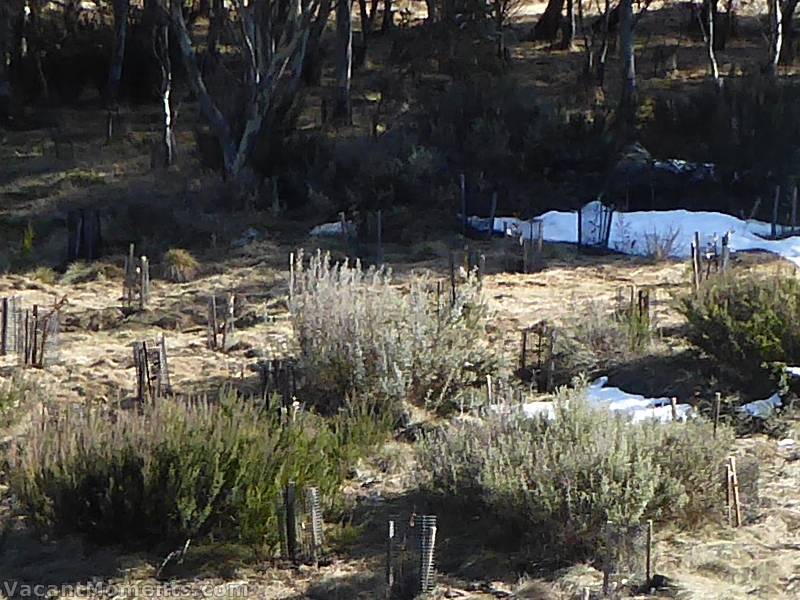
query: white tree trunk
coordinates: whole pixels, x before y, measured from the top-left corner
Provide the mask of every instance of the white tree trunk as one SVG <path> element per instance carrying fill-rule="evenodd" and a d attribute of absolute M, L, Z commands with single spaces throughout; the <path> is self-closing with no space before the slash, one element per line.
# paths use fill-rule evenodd
<path fill-rule="evenodd" d="M 783 26 L 782 11 L 780 5 L 779 0 L 768 0 L 770 28 L 770 51 L 769 62 L 766 70 L 769 75 L 776 76 L 781 51 L 783 32 Z"/>
<path fill-rule="evenodd" d="M 633 22 L 632 0 L 620 0 L 620 20 L 619 27 L 620 45 L 623 61 L 623 87 L 620 108 L 621 117 L 626 127 L 630 129 L 634 125 L 636 106 L 636 79 Z"/>
<path fill-rule="evenodd" d="M 115 34 L 107 90 L 107 104 L 109 108 L 115 107 L 117 103 L 119 94 L 119 90 L 122 74 L 128 27 L 128 17 L 130 8 L 130 4 L 129 0 L 114 0 L 113 4 L 114 12 L 114 24 Z"/>
<path fill-rule="evenodd" d="M 337 49 L 337 59 L 336 66 L 337 80 L 336 93 L 334 101 L 333 117 L 337 121 L 347 124 L 351 124 L 351 109 L 350 94 L 352 67 L 352 43 L 353 39 L 352 24 L 352 0 L 338 0 L 336 15 Z"/>
<path fill-rule="evenodd" d="M 707 29 L 706 42 L 712 78 L 715 84 L 718 88 L 722 86 L 722 81 L 720 77 L 719 70 L 714 48 L 715 40 L 715 3 L 710 0 L 707 4 Z"/>

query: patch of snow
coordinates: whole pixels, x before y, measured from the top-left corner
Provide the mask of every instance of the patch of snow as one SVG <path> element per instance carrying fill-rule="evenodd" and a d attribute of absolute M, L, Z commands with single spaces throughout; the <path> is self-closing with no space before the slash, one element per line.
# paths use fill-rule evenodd
<path fill-rule="evenodd" d="M 324 223 L 316 226 L 311 230 L 310 235 L 314 237 L 342 236 L 342 222 L 340 221 L 334 222 Z"/>
<path fill-rule="evenodd" d="M 782 448 L 790 448 L 795 446 L 796 444 L 795 440 L 790 438 L 784 438 L 778 442 L 778 446 Z"/>
<path fill-rule="evenodd" d="M 261 235 L 259 231 L 251 227 L 244 232 L 241 237 L 231 243 L 231 247 L 236 248 L 243 248 L 256 241 L 260 239 Z"/>
<path fill-rule="evenodd" d="M 741 412 L 751 416 L 763 419 L 768 418 L 774 414 L 776 409 L 782 407 L 782 402 L 779 394 L 777 392 L 767 399 L 755 401 L 743 405 L 737 409 Z"/>
<path fill-rule="evenodd" d="M 788 366 L 785 370 L 791 377 L 800 378 L 800 366 Z"/>
<path fill-rule="evenodd" d="M 664 423 L 673 421 L 672 407 L 670 398 L 647 398 L 643 395 L 632 394 L 615 387 L 606 387 L 608 377 L 601 377 L 591 384 L 586 391 L 586 398 L 589 404 L 598 409 L 606 409 L 612 412 L 617 412 L 627 415 L 634 423 L 652 420 Z M 544 415 L 549 419 L 555 418 L 555 411 L 553 402 L 538 402 L 522 403 L 521 410 L 528 419 L 540 415 Z M 685 421 L 694 415 L 693 408 L 688 404 L 676 404 L 676 416 L 678 421 Z"/>
<path fill-rule="evenodd" d="M 715 238 L 719 239 L 726 233 L 731 234 L 729 245 L 731 251 L 762 250 L 776 254 L 800 266 L 800 235 L 777 240 L 764 239 L 771 234 L 771 224 L 753 220 L 744 220 L 722 213 L 681 209 L 665 211 L 614 212 L 612 217 L 609 249 L 632 255 L 648 255 L 648 240 L 675 237 L 670 254 L 675 258 L 685 258 L 690 256 L 694 233 L 698 232 L 704 245 Z M 551 211 L 537 217 L 543 221 L 544 240 L 550 242 L 577 243 L 577 213 L 573 211 Z M 512 217 L 496 217 L 494 223 L 494 233 L 503 236 L 526 230 L 525 225 L 529 222 Z M 489 227 L 485 219 L 470 217 L 468 223 L 477 229 Z M 588 204 L 584 209 L 592 209 L 599 201 Z"/>

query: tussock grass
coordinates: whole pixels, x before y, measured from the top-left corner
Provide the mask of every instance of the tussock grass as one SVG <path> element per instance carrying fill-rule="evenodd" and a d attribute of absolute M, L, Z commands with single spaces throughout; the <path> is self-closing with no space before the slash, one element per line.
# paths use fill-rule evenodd
<path fill-rule="evenodd" d="M 185 249 L 173 248 L 164 253 L 161 264 L 162 274 L 165 279 L 174 283 L 184 283 L 190 281 L 195 278 L 199 269 L 199 263 L 191 253 Z"/>

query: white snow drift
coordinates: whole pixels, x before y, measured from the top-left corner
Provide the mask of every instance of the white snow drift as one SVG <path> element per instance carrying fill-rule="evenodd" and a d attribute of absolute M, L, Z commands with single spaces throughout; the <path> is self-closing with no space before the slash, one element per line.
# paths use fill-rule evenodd
<path fill-rule="evenodd" d="M 695 231 L 700 234 L 702 245 L 729 232 L 731 251 L 762 250 L 777 254 L 800 266 L 800 235 L 777 240 L 764 239 L 771 234 L 771 224 L 753 220 L 746 221 L 724 213 L 681 210 L 665 211 L 614 212 L 611 218 L 609 249 L 632 255 L 648 255 L 655 241 L 674 238 L 670 251 L 671 256 L 678 258 L 690 257 L 691 245 Z M 550 211 L 538 217 L 543 223 L 544 240 L 550 242 L 577 243 L 577 213 L 572 211 Z M 526 222 L 512 217 L 497 217 L 494 223 L 494 232 L 511 235 L 515 232 L 526 233 Z M 594 201 L 584 207 L 584 212 L 599 212 L 600 201 Z M 470 224 L 478 227 L 487 220 L 470 216 Z"/>

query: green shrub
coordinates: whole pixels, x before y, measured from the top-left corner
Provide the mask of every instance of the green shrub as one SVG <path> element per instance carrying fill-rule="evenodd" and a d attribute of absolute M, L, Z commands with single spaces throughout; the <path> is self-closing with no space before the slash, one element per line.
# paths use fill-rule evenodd
<path fill-rule="evenodd" d="M 452 407 L 454 400 L 465 387 L 485 380 L 485 375 L 502 367 L 502 359 L 491 348 L 485 332 L 490 312 L 473 274 L 458 287 L 455 304 L 451 305 L 446 293 L 437 299 L 436 287 L 427 277 L 412 277 L 405 292 L 392 283 L 391 273 L 383 269 L 363 271 L 360 265 L 332 264 L 329 256 L 318 252 L 306 263 L 300 254 L 295 263 L 291 288 L 290 309 L 295 333 L 300 349 L 300 366 L 306 379 L 332 403 L 346 398 L 369 397 L 385 413 L 398 415 L 405 401 L 445 411 Z"/>
<path fill-rule="evenodd" d="M 687 322 L 687 339 L 715 360 L 725 378 L 753 394 L 772 393 L 776 385 L 782 383 L 783 365 L 800 365 L 800 281 L 793 276 L 780 273 L 760 274 L 748 271 L 711 279 L 704 283 L 697 294 L 687 295 L 680 300 L 679 307 Z"/>
<path fill-rule="evenodd" d="M 653 333 L 652 324 L 648 316 L 639 312 L 635 303 L 625 304 L 612 309 L 597 302 L 591 301 L 580 307 L 580 310 L 559 329 L 555 345 L 555 382 L 560 385 L 567 385 L 574 377 L 585 374 L 594 376 L 641 356 L 652 347 Z"/>
<path fill-rule="evenodd" d="M 516 414 L 493 415 L 486 418 L 458 421 L 424 438 L 419 448 L 420 472 L 426 474 L 421 482 L 422 490 L 443 505 L 443 510 L 489 511 L 511 539 L 529 538 L 544 553 L 564 560 L 585 559 L 597 549 L 604 524 L 609 520 L 621 525 L 633 525 L 650 518 L 687 526 L 708 518 L 723 497 L 720 469 L 733 438 L 728 428 L 721 428 L 715 440 L 707 422 L 693 422 L 664 425 L 652 422 L 631 423 L 625 416 L 591 408 L 578 392 L 562 392 L 555 406 L 555 420 L 549 421 L 543 417 L 528 419 Z"/>
<path fill-rule="evenodd" d="M 376 442 L 385 429 L 367 412 L 336 415 L 331 421 L 299 409 L 292 418 L 263 410 L 261 406 L 226 392 L 214 401 L 169 399 L 147 404 L 139 410 L 120 410 L 108 415 L 95 411 L 65 414 L 41 427 L 32 428 L 29 437 L 10 450 L 7 469 L 10 490 L 35 526 L 60 533 L 80 532 L 102 543 L 122 542 L 137 545 L 181 542 L 189 538 L 198 541 L 212 534 L 215 539 L 252 544 L 269 551 L 279 543 L 277 506 L 286 482 L 317 486 L 327 507 L 336 503 L 339 486 L 351 464 L 365 448 L 364 444 Z"/>

